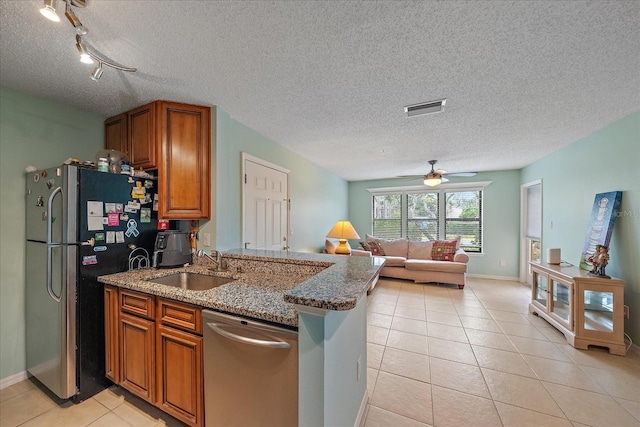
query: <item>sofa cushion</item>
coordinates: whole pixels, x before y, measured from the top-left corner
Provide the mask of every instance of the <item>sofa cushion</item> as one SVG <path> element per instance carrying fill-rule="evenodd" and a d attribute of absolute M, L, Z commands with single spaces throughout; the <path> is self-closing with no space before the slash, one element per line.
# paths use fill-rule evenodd
<path fill-rule="evenodd" d="M 408 270 L 431 271 L 443 272 L 452 273 L 465 273 L 467 269 L 467 265 L 463 263 L 455 262 L 444 262 L 432 260 L 420 260 L 408 259 L 405 263 L 405 268 Z"/>
<path fill-rule="evenodd" d="M 397 256 L 406 258 L 408 253 L 408 244 L 409 240 L 407 238 L 391 239 L 386 239 L 378 238 L 374 236 L 367 234 L 365 240 L 367 243 L 373 241 L 378 241 L 384 252 L 384 256 Z"/>
<path fill-rule="evenodd" d="M 431 257 L 432 260 L 441 261 L 453 261 L 455 253 L 457 249 L 458 241 L 456 240 L 437 240 L 433 242 Z"/>
<path fill-rule="evenodd" d="M 390 256 L 384 256 L 385 262 L 384 267 L 405 267 L 406 258 L 402 257 Z"/>
<path fill-rule="evenodd" d="M 431 255 L 433 243 L 432 241 L 408 241 L 408 259 L 416 259 L 429 260 L 431 259 Z"/>

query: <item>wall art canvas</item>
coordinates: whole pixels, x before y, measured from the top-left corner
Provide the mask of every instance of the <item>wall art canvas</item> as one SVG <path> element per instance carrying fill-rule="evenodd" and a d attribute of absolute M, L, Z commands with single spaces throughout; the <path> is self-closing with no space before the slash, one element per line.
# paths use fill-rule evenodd
<path fill-rule="evenodd" d="M 609 244 L 613 230 L 614 223 L 617 217 L 622 195 L 622 191 L 612 191 L 614 192 L 600 193 L 596 194 L 592 210 L 588 229 L 580 260 L 580 268 L 590 271 L 593 267 L 588 258 L 595 253 L 596 245 L 609 247 Z"/>

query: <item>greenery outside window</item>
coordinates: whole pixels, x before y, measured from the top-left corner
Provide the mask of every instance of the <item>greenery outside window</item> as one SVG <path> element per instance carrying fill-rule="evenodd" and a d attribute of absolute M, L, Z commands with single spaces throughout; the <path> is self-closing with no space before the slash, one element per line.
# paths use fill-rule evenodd
<path fill-rule="evenodd" d="M 390 189 L 375 189 L 369 190 L 373 195 L 372 224 L 372 234 L 378 237 L 390 239 L 404 237 L 417 241 L 452 239 L 461 236 L 460 246 L 467 252 L 482 253 L 482 208 L 483 186 L 458 188 L 452 187 L 425 190 L 424 187 L 418 187 Z"/>

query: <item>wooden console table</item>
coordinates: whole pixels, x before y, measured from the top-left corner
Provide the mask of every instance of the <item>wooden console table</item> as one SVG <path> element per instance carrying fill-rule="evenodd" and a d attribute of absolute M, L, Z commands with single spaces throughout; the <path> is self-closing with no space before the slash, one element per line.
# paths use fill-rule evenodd
<path fill-rule="evenodd" d="M 570 345 L 580 349 L 588 349 L 589 344 L 608 348 L 611 354 L 626 355 L 626 349 L 624 338 L 624 281 L 620 279 L 589 276 L 586 271 L 574 266 L 566 267 L 544 263 L 530 262 L 533 273 L 532 300 L 529 306 L 529 311 L 542 317 L 564 334 Z"/>

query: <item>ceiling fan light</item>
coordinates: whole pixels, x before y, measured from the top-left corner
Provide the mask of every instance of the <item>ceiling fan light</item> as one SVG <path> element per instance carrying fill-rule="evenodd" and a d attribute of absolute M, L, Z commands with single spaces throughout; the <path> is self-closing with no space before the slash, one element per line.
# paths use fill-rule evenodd
<path fill-rule="evenodd" d="M 430 186 L 432 187 L 438 185 L 442 182 L 442 180 L 441 176 L 437 174 L 429 173 L 429 174 L 425 176 L 423 181 L 424 185 Z"/>
<path fill-rule="evenodd" d="M 41 14 L 48 19 L 55 22 L 60 22 L 60 20 L 59 16 L 58 16 L 55 8 L 56 0 L 44 0 L 44 4 L 40 11 Z"/>
<path fill-rule="evenodd" d="M 99 65 L 95 67 L 91 74 L 91 79 L 96 82 L 100 79 L 103 73 L 102 63 L 99 63 Z"/>

